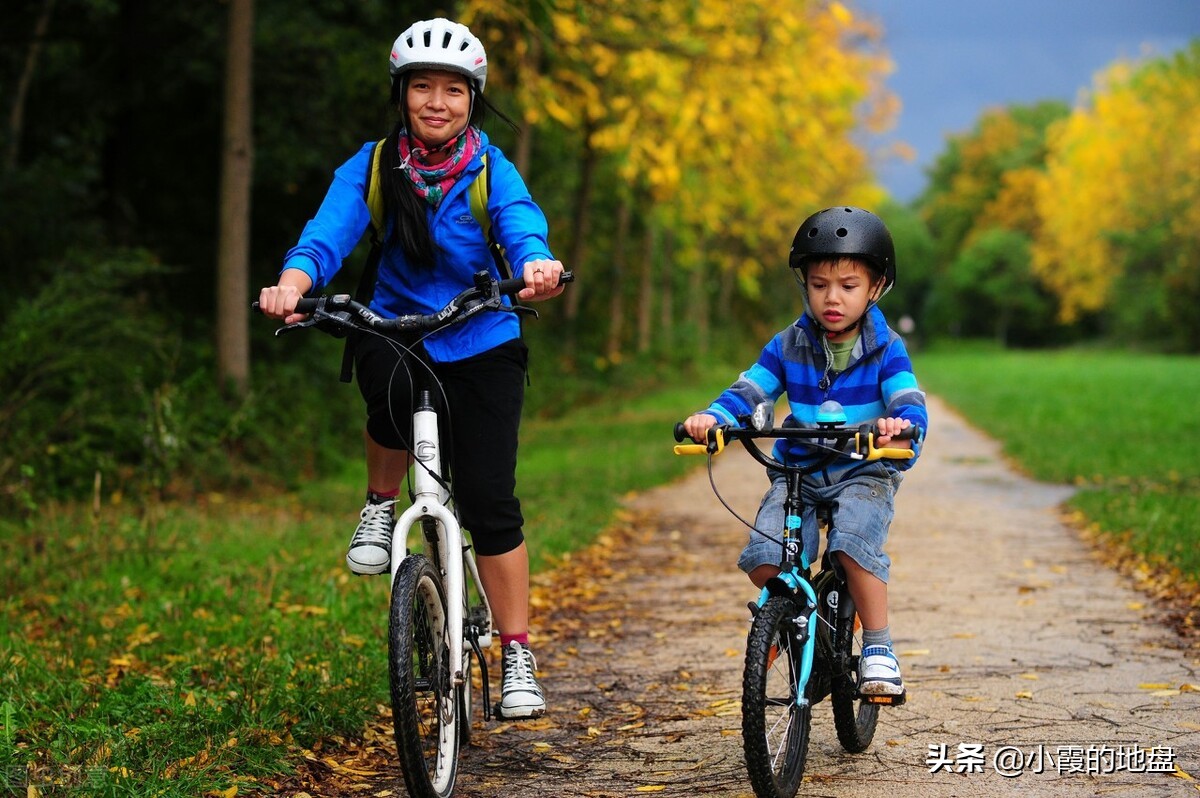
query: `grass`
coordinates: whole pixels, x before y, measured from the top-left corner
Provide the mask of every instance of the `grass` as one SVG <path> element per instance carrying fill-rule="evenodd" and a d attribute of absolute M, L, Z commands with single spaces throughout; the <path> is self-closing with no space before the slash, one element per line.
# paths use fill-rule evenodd
<path fill-rule="evenodd" d="M 109 504 L 96 515 L 86 506 L 41 508 L 35 526 L 0 522 L 0 794 L 24 794 L 34 784 L 42 795 L 177 796 L 272 794 L 274 779 L 322 740 L 358 734 L 386 705 L 386 580 L 351 578 L 341 559 L 364 477 L 353 470 L 338 479 L 306 486 L 300 494 L 268 497 L 249 503 L 211 494 L 192 504 L 137 508 Z M 519 481 L 536 568 L 548 567 L 564 551 L 584 545 L 608 524 L 622 495 L 672 479 L 697 463 L 670 454 L 672 423 L 708 401 L 729 379 L 724 369 L 719 376 L 610 407 L 580 409 L 555 420 L 529 420 L 524 427 Z"/>
<path fill-rule="evenodd" d="M 1159 567 L 1178 570 L 1187 580 L 1200 583 L 1200 462 L 1191 443 L 1190 421 L 1200 392 L 1200 358 L 1086 350 L 1022 352 L 936 348 L 913 357 L 922 385 L 950 403 L 977 427 L 1003 442 L 1004 450 L 1031 475 L 1042 480 L 1079 485 L 1083 489 L 1071 500 L 1103 533 Z"/>

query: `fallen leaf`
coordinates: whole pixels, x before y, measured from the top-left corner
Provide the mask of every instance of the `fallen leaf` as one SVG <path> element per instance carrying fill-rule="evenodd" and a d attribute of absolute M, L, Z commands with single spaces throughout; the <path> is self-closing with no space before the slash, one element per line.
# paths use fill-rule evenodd
<path fill-rule="evenodd" d="M 1032 692 L 1026 691 L 1020 691 L 1015 694 L 1015 697 L 1018 699 L 1033 700 L 1033 696 Z"/>

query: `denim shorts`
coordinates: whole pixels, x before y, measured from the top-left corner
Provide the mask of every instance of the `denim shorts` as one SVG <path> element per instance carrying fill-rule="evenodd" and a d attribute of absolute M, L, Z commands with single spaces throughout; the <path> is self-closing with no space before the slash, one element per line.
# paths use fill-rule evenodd
<path fill-rule="evenodd" d="M 843 551 L 854 561 L 884 582 L 888 581 L 890 559 L 883 550 L 894 513 L 894 496 L 904 475 L 900 473 L 873 464 L 831 486 L 822 485 L 811 479 L 805 479 L 801 485 L 805 509 L 802 521 L 802 538 L 808 563 L 816 563 L 821 537 L 813 503 L 834 503 L 833 525 L 829 534 L 829 551 Z M 786 480 L 781 472 L 772 471 L 770 487 L 763 498 L 749 540 L 738 561 L 738 567 L 748 573 L 760 565 L 780 565 L 782 558 L 782 549 L 779 539 L 785 526 L 784 503 L 786 496 Z M 777 539 L 772 541 L 757 530 L 761 530 Z"/>

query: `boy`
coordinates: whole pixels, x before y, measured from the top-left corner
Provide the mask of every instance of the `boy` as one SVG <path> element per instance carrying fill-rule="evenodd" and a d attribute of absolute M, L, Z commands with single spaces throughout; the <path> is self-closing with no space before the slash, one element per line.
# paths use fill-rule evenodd
<path fill-rule="evenodd" d="M 694 441 L 703 441 L 709 428 L 719 423 L 734 423 L 758 404 L 787 394 L 791 414 L 783 424 L 815 427 L 817 408 L 826 400 L 838 401 L 844 408 L 848 424 L 877 423 L 880 432 L 876 445 L 920 450 L 920 443 L 890 438 L 914 423 L 926 431 L 928 423 L 924 393 L 919 390 L 903 341 L 889 327 L 876 302 L 893 286 L 896 272 L 894 246 L 888 229 L 877 216 L 860 208 L 840 206 L 815 213 L 800 226 L 791 248 L 789 264 L 801 287 L 806 310 L 795 323 L 775 336 L 752 366 L 707 409 L 689 417 L 683 424 Z M 806 500 L 838 501 L 835 525 L 829 536 L 829 548 L 846 574 L 863 628 L 860 691 L 866 694 L 904 696 L 904 688 L 888 625 L 887 602 L 888 556 L 882 551 L 893 514 L 894 494 L 911 460 L 841 461 L 805 478 L 803 488 Z M 779 572 L 779 545 L 753 530 L 738 563 L 758 588 Z M 770 472 L 772 483 L 763 500 L 754 526 L 772 531 L 783 527 L 784 475 Z M 815 519 L 804 518 L 804 546 L 814 561 L 818 544 Z M 803 445 L 787 453 L 796 459 L 807 457 Z"/>

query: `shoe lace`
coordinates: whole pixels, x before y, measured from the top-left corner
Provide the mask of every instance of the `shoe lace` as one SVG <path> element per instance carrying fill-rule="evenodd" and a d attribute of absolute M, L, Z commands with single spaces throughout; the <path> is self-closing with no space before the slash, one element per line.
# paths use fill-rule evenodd
<path fill-rule="evenodd" d="M 536 668 L 536 662 L 531 651 L 515 641 L 505 648 L 503 666 L 504 675 L 503 682 L 504 693 L 514 690 L 527 690 L 540 691 L 539 686 L 534 676 Z"/>
<path fill-rule="evenodd" d="M 392 530 L 394 501 L 389 500 L 378 504 L 370 503 L 366 504 L 360 514 L 360 522 L 353 539 L 353 544 L 374 543 L 390 544 Z"/>

